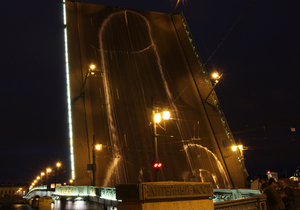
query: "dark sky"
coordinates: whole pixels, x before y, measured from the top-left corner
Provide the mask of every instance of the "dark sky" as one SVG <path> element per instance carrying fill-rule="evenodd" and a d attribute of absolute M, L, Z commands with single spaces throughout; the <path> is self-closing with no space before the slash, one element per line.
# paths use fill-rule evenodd
<path fill-rule="evenodd" d="M 176 13 L 183 11 L 191 30 L 201 56 L 204 62 L 209 61 L 206 66 L 208 73 L 217 70 L 224 75 L 216 88 L 216 92 L 230 127 L 236 140 L 240 138 L 242 143 L 249 148 L 245 151 L 246 165 L 251 178 L 255 175 L 263 175 L 268 170 L 284 174 L 286 169 L 288 174 L 292 174 L 300 164 L 300 135 L 300 100 L 299 83 L 300 15 L 300 3 L 296 1 L 271 0 L 251 1 L 185 0 L 179 4 Z M 33 0 L 29 1 L 2 1 L 0 9 L 1 18 L 0 23 L 1 32 L 0 45 L 0 65 L 1 69 L 0 86 L 1 109 L 0 114 L 0 182 L 31 182 L 43 170 L 48 166 L 53 166 L 57 160 L 61 161 L 68 172 L 69 161 L 66 86 L 64 52 L 62 2 L 58 0 L 46 1 Z M 154 0 L 150 1 L 134 0 L 101 0 L 87 1 L 83 2 L 161 12 L 172 13 L 177 0 Z M 291 127 L 295 128 L 296 132 L 291 132 Z"/>

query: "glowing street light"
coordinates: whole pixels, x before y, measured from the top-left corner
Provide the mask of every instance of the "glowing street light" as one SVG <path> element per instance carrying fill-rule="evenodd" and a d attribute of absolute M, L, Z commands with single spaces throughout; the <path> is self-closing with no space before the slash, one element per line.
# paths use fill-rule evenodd
<path fill-rule="evenodd" d="M 57 180 L 57 172 L 58 168 L 62 167 L 61 166 L 61 163 L 59 162 L 56 163 L 55 172 L 55 186 L 56 188 Z"/>
<path fill-rule="evenodd" d="M 163 113 L 163 117 L 161 117 L 165 120 L 169 120 L 170 118 L 170 112 L 168 111 L 164 111 Z"/>
<path fill-rule="evenodd" d="M 241 152 L 242 151 L 244 147 L 242 146 L 244 145 L 239 144 L 241 145 L 236 145 L 232 146 L 232 151 L 237 151 L 238 148 Z M 242 155 L 242 152 L 241 153 Z"/>
<path fill-rule="evenodd" d="M 206 101 L 215 88 L 216 86 L 219 82 L 223 74 L 220 75 L 216 72 L 215 71 L 212 75 L 212 76 L 211 80 L 212 78 L 215 82 L 213 87 L 205 99 L 204 102 L 206 102 Z"/>
<path fill-rule="evenodd" d="M 36 178 L 38 181 L 37 185 L 38 184 L 39 185 L 40 176 L 37 176 Z"/>
<path fill-rule="evenodd" d="M 152 112 L 153 122 L 152 120 L 153 128 L 154 146 L 155 154 L 153 167 L 156 169 L 155 177 L 155 181 L 159 181 L 159 169 L 161 168 L 162 164 L 159 159 L 158 153 L 157 138 L 157 124 L 161 122 L 162 119 L 166 120 L 170 119 L 170 113 L 169 111 L 165 111 L 161 113 L 155 111 L 154 108 L 154 101 L 152 96 Z"/>
<path fill-rule="evenodd" d="M 90 64 L 89 68 L 85 75 L 85 77 L 82 88 L 81 96 L 83 97 L 84 95 L 84 91 L 87 79 L 91 74 L 92 76 L 95 75 L 96 71 L 97 72 L 101 70 L 97 70 L 96 65 L 92 64 Z"/>
<path fill-rule="evenodd" d="M 51 171 L 51 168 L 47 168 L 46 171 L 46 181 L 47 189 L 49 185 L 48 184 L 48 175 Z"/>
<path fill-rule="evenodd" d="M 236 151 L 237 150 L 237 146 L 232 146 L 232 151 Z"/>
<path fill-rule="evenodd" d="M 241 144 L 241 140 L 239 139 L 238 145 L 234 145 L 231 147 L 232 151 L 237 152 L 235 151 L 239 150 L 239 155 L 238 160 L 243 166 L 244 168 L 245 166 L 245 161 L 243 151 L 244 150 L 248 149 L 249 148 L 245 147 Z M 246 169 L 245 167 L 243 171 L 245 174 L 245 184 L 247 184 L 247 178 L 248 174 L 246 170 Z"/>
<path fill-rule="evenodd" d="M 93 159 L 92 168 L 93 177 L 92 186 L 95 186 L 96 182 L 95 184 L 96 178 L 96 158 L 95 151 L 98 150 L 98 151 L 102 150 L 103 145 L 101 144 L 96 144 L 95 141 L 95 135 L 93 135 L 93 141 L 92 148 L 93 146 L 92 151 L 93 152 L 92 155 Z"/>
<path fill-rule="evenodd" d="M 93 64 L 90 65 L 90 70 L 93 70 L 97 67 Z"/>
<path fill-rule="evenodd" d="M 43 172 L 41 172 L 41 185 L 43 185 L 43 181 L 42 183 L 43 180 L 43 176 L 46 174 Z"/>

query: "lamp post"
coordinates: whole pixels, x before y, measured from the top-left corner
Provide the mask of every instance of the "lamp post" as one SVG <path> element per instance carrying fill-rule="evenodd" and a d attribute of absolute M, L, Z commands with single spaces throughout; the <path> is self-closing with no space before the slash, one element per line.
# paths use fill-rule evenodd
<path fill-rule="evenodd" d="M 102 144 L 96 144 L 95 141 L 95 135 L 93 135 L 93 139 L 92 150 L 93 154 L 92 152 L 93 160 L 92 167 L 93 177 L 92 186 L 95 186 L 96 176 L 96 160 L 95 162 L 96 158 L 95 151 L 98 150 L 102 150 Z"/>
<path fill-rule="evenodd" d="M 154 108 L 154 101 L 152 96 L 152 119 L 153 131 L 154 149 L 154 162 L 153 166 L 156 170 L 155 177 L 155 181 L 159 181 L 159 169 L 161 168 L 162 164 L 159 159 L 158 153 L 158 149 L 157 136 L 158 138 L 157 129 L 157 123 L 159 123 L 163 117 L 164 120 L 166 120 L 170 119 L 170 113 L 169 111 L 165 111 L 162 113 L 156 112 Z"/>
<path fill-rule="evenodd" d="M 238 145 L 234 145 L 231 147 L 234 152 L 238 150 L 239 150 L 239 158 L 238 156 L 239 162 L 243 165 L 243 169 L 245 185 L 247 185 L 247 180 L 248 174 L 245 167 L 245 161 L 244 157 L 243 150 L 247 149 L 247 147 L 244 147 L 241 143 L 240 139 L 239 138 L 239 143 Z"/>
<path fill-rule="evenodd" d="M 47 189 L 49 187 L 48 182 L 48 175 L 51 171 L 51 168 L 47 168 L 46 171 L 46 183 Z"/>
<path fill-rule="evenodd" d="M 176 4 L 172 14 L 174 15 L 178 5 L 180 1 L 181 0 L 178 0 Z"/>
<path fill-rule="evenodd" d="M 37 185 L 39 185 L 40 176 L 38 176 L 36 177 L 37 181 Z"/>
<path fill-rule="evenodd" d="M 82 98 L 84 95 L 84 91 L 87 79 L 91 74 L 92 76 L 95 75 L 95 72 L 101 71 L 96 69 L 96 65 L 92 64 L 89 66 L 89 68 L 86 74 L 85 73 L 85 78 L 83 84 L 81 94 Z"/>
<path fill-rule="evenodd" d="M 43 176 L 46 174 L 43 172 L 41 172 L 41 185 L 43 185 Z"/>
<path fill-rule="evenodd" d="M 55 188 L 57 184 L 57 171 L 58 169 L 61 165 L 61 163 L 59 162 L 56 163 L 55 172 Z"/>
<path fill-rule="evenodd" d="M 206 101 L 215 88 L 216 86 L 219 82 L 223 74 L 220 75 L 216 72 L 212 74 L 212 78 L 215 82 L 213 87 L 205 99 L 204 102 L 206 102 Z"/>

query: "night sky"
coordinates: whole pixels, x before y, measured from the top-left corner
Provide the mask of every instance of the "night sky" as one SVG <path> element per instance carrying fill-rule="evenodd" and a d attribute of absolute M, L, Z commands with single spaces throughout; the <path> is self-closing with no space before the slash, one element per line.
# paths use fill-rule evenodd
<path fill-rule="evenodd" d="M 264 175 L 267 170 L 277 172 L 281 175 L 292 174 L 300 164 L 300 113 L 299 70 L 300 28 L 300 3 L 296 1 L 268 0 L 258 1 L 247 1 L 185 0 L 179 4 L 176 13 L 184 13 L 201 56 L 208 72 L 216 70 L 224 75 L 215 90 L 236 141 L 240 140 L 248 149 L 244 151 L 248 171 L 251 179 L 256 175 Z M 0 112 L 0 182 L 31 183 L 36 176 L 48 166 L 53 167 L 56 161 L 61 161 L 66 171 L 63 176 L 68 177 L 69 165 L 66 83 L 64 56 L 64 45 L 62 5 L 61 0 L 45 1 L 31 0 L 33 1 L 2 1 L 0 9 L 1 18 L 0 23 L 1 32 L 0 45 L 0 65 L 1 69 L 0 86 L 1 107 Z M 177 0 L 154 0 L 150 1 L 134 0 L 103 0 L 85 1 L 81 2 L 169 13 L 173 12 Z M 290 131 L 295 127 L 295 132 Z"/>

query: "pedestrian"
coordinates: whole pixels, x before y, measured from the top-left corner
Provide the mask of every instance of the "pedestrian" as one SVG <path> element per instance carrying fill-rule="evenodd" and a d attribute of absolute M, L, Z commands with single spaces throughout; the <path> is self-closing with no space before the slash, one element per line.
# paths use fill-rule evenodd
<path fill-rule="evenodd" d="M 288 188 L 288 184 L 286 180 L 287 179 L 280 179 L 279 184 L 280 182 L 281 187 L 280 191 L 279 191 L 283 201 L 286 210 L 295 210 L 295 194 L 293 189 L 289 187 Z"/>
<path fill-rule="evenodd" d="M 191 182 L 198 182 L 198 180 L 194 174 L 192 178 L 190 181 Z"/>
<path fill-rule="evenodd" d="M 275 187 L 277 186 L 276 181 L 272 178 L 269 179 L 268 185 L 264 191 L 264 192 L 267 196 L 267 209 L 270 210 L 279 210 L 280 208 L 280 204 L 282 201 L 281 197 L 279 193 L 276 189 Z"/>
<path fill-rule="evenodd" d="M 255 176 L 254 179 L 254 180 L 251 184 L 251 189 L 256 190 L 260 190 L 261 189 L 261 185 L 259 176 Z"/>
<path fill-rule="evenodd" d="M 264 190 L 267 186 L 267 182 L 265 178 L 262 178 L 261 180 L 262 186 L 261 184 L 261 189 L 260 189 L 263 193 Z"/>

